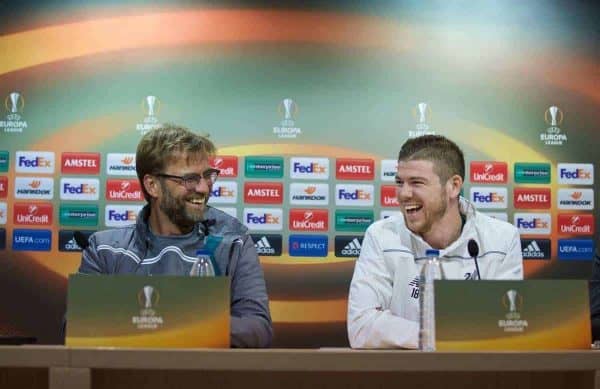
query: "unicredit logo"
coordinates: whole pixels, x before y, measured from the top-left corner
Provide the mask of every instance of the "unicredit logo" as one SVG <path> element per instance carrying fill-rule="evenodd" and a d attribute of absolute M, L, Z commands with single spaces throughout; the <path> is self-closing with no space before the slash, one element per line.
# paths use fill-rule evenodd
<path fill-rule="evenodd" d="M 399 207 L 399 203 L 397 197 L 396 186 L 392 185 L 382 185 L 381 188 L 381 206 L 386 207 Z"/>
<path fill-rule="evenodd" d="M 211 167 L 215 168 L 220 170 L 219 176 L 225 178 L 230 178 L 238 176 L 238 160 L 237 156 L 219 156 L 210 159 L 209 163 Z"/>
<path fill-rule="evenodd" d="M 470 163 L 470 178 L 472 183 L 506 183 L 508 174 L 508 166 L 506 162 L 484 161 L 474 161 Z"/>
<path fill-rule="evenodd" d="M 275 182 L 246 182 L 244 185 L 244 201 L 247 203 L 270 204 L 281 204 L 283 201 L 283 184 Z"/>
<path fill-rule="evenodd" d="M 0 198 L 6 198 L 8 193 L 8 178 L 6 177 L 0 177 Z"/>
<path fill-rule="evenodd" d="M 61 173 L 66 174 L 98 174 L 100 170 L 100 153 L 82 153 L 64 152 L 61 157 Z"/>
<path fill-rule="evenodd" d="M 53 209 L 52 204 L 42 203 L 31 204 L 23 203 L 15 203 L 14 208 L 14 216 L 13 220 L 15 224 L 28 225 L 48 225 L 52 224 Z"/>
<path fill-rule="evenodd" d="M 593 235 L 595 229 L 594 216 L 590 214 L 558 214 L 558 226 L 560 234 L 583 235 Z"/>
<path fill-rule="evenodd" d="M 289 228 L 290 230 L 299 231 L 328 231 L 328 210 L 324 209 L 290 209 Z"/>
<path fill-rule="evenodd" d="M 374 180 L 374 160 L 370 159 L 360 159 L 340 158 L 336 160 L 336 179 L 343 180 Z"/>
<path fill-rule="evenodd" d="M 116 201 L 143 201 L 143 196 L 140 184 L 138 180 L 133 179 L 127 180 L 113 179 L 109 179 L 106 183 L 107 187 L 106 190 L 106 199 Z"/>
<path fill-rule="evenodd" d="M 551 192 L 549 188 L 514 188 L 513 199 L 514 207 L 520 209 L 549 209 L 551 206 Z"/>

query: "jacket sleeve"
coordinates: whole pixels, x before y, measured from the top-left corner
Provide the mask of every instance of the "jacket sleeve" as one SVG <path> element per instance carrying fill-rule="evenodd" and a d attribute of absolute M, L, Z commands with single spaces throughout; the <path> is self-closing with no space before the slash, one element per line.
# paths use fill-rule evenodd
<path fill-rule="evenodd" d="M 349 293 L 347 326 L 351 348 L 418 348 L 418 323 L 393 314 L 389 309 L 392 298 L 394 275 L 386 265 L 381 247 L 376 240 L 373 232 L 368 228 L 361 249 L 361 253 L 356 263 Z"/>
<path fill-rule="evenodd" d="M 600 245 L 600 241 L 598 239 L 592 269 L 592 274 L 589 287 L 590 297 L 590 303 L 592 327 L 592 340 L 600 340 Z"/>
<path fill-rule="evenodd" d="M 88 241 L 88 246 L 84 248 L 82 252 L 82 256 L 80 266 L 78 272 L 86 274 L 107 274 L 107 269 L 106 264 L 99 258 L 98 253 L 96 247 L 96 240 L 94 235 L 91 235 Z"/>
<path fill-rule="evenodd" d="M 272 339 L 272 326 L 264 277 L 253 242 L 249 236 L 245 236 L 240 244 L 235 244 L 234 250 L 238 249 L 238 261 L 230 274 L 231 280 L 231 346 L 256 348 L 261 347 L 269 347 Z"/>
<path fill-rule="evenodd" d="M 523 273 L 523 263 L 521 245 L 520 236 L 518 231 L 515 227 L 514 229 L 508 245 L 506 256 L 502 262 L 498 265 L 497 272 L 494 279 L 503 280 L 522 280 L 524 276 Z"/>

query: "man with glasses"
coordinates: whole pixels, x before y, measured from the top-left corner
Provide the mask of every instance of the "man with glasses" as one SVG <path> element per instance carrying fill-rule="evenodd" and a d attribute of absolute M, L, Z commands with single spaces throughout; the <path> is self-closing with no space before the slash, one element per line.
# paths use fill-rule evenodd
<path fill-rule="evenodd" d="M 196 259 L 197 249 L 208 249 L 213 253 L 217 275 L 228 275 L 231 279 L 231 346 L 236 347 L 269 347 L 272 335 L 272 327 L 264 278 L 253 242 L 247 233 L 247 228 L 236 219 L 219 210 L 207 205 L 213 185 L 217 179 L 219 171 L 209 166 L 209 158 L 215 154 L 215 147 L 211 141 L 184 128 L 172 125 L 165 125 L 145 134 L 139 142 L 136 153 L 136 171 L 147 203 L 138 215 L 135 224 L 122 228 L 96 232 L 89 239 L 83 251 L 79 273 L 92 274 L 188 275 Z"/>

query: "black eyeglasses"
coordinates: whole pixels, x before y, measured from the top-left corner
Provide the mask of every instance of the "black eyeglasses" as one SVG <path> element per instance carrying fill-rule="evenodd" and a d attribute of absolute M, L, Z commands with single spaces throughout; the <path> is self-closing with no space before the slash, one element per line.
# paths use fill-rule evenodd
<path fill-rule="evenodd" d="M 155 176 L 176 180 L 181 184 L 189 191 L 194 190 L 201 181 L 203 179 L 210 185 L 214 184 L 216 181 L 221 170 L 210 168 L 205 171 L 201 174 L 197 174 L 193 173 L 181 176 L 159 173 L 155 174 Z"/>

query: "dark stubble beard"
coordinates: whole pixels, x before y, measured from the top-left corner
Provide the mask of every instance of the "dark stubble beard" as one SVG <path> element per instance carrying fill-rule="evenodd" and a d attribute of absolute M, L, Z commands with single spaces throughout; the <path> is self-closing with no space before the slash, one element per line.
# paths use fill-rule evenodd
<path fill-rule="evenodd" d="M 204 217 L 203 212 L 189 212 L 186 206 L 186 195 L 179 198 L 174 197 L 166 186 L 165 182 L 161 180 L 161 188 L 163 195 L 163 197 L 159 204 L 161 210 L 173 224 L 180 228 L 181 232 L 188 232 L 192 230 L 195 224 L 203 220 Z M 187 197 L 195 197 L 192 195 L 188 195 Z"/>

